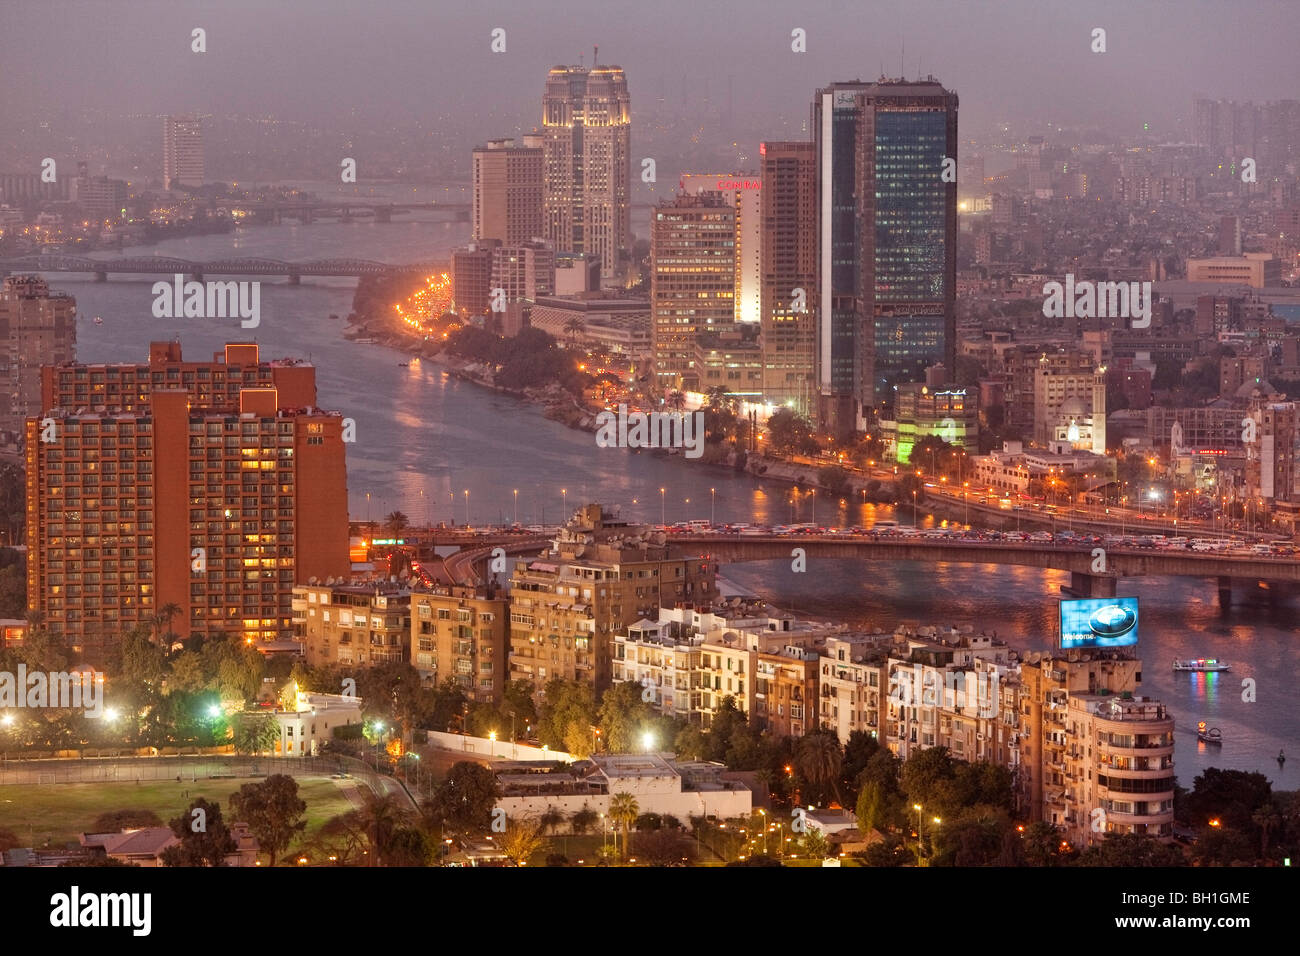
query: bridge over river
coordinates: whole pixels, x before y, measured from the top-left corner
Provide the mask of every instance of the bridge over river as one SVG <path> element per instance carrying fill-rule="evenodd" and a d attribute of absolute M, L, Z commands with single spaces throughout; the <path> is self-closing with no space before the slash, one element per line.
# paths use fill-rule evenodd
<path fill-rule="evenodd" d="M 1216 579 L 1221 604 L 1229 606 L 1233 587 L 1262 586 L 1278 597 L 1300 591 L 1300 560 L 1283 555 L 1201 552 L 1184 549 L 1154 549 L 1131 546 L 1104 547 L 1090 543 L 1036 542 L 983 539 L 937 538 L 891 534 L 748 534 L 704 532 L 670 534 L 667 541 L 674 553 L 708 555 L 719 564 L 792 559 L 794 549 L 802 548 L 807 560 L 836 559 L 889 562 L 989 564 L 1014 565 L 1070 572 L 1071 582 L 1061 590 L 1079 597 L 1114 597 L 1119 577 L 1176 576 Z M 462 550 L 453 565 L 460 576 L 480 576 L 494 544 L 508 544 L 509 553 L 516 554 L 544 548 L 544 536 L 504 536 L 498 533 L 479 536 L 458 535 Z"/>

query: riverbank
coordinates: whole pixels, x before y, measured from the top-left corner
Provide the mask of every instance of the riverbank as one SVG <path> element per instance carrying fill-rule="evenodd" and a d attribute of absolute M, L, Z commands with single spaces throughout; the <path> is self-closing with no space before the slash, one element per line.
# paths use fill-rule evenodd
<path fill-rule="evenodd" d="M 583 405 L 570 393 L 556 383 L 540 388 L 515 389 L 504 387 L 494 381 L 493 370 L 487 365 L 448 354 L 440 343 L 435 345 L 390 328 L 359 324 L 357 313 L 350 313 L 347 318 L 349 328 L 343 337 L 357 344 L 382 346 L 439 365 L 446 375 L 540 407 L 545 417 L 573 429 L 594 434 L 598 430 L 597 417 L 601 410 Z M 790 487 L 828 492 L 832 497 L 891 504 L 899 504 L 898 483 L 850 473 L 841 487 L 832 488 L 822 483 L 818 467 L 713 444 L 700 459 L 688 459 L 676 449 L 656 450 L 650 453 L 684 462 L 701 463 L 743 472 Z"/>

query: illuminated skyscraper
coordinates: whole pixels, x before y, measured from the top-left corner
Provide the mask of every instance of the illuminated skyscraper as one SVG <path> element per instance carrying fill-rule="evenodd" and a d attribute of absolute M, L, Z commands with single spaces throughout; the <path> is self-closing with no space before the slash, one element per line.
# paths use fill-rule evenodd
<path fill-rule="evenodd" d="M 651 239 L 651 325 L 654 359 L 655 387 L 662 392 L 699 389 L 700 382 L 696 365 L 696 337 L 700 334 L 734 329 L 735 263 L 735 206 L 719 192 L 708 191 L 695 195 L 682 195 L 659 204 L 653 212 Z"/>
<path fill-rule="evenodd" d="M 765 142 L 760 146 L 762 175 L 761 293 L 760 312 L 763 349 L 763 392 L 765 401 L 794 409 L 799 416 L 816 416 L 815 364 L 817 336 L 816 229 L 816 144 L 810 142 Z"/>
<path fill-rule="evenodd" d="M 169 116 L 164 119 L 163 154 L 163 172 L 164 188 L 171 189 L 176 186 L 197 187 L 204 183 L 205 175 L 201 120 L 186 116 Z"/>
<path fill-rule="evenodd" d="M 579 252 L 600 257 L 602 276 L 615 280 L 626 273 L 631 242 L 630 221 L 630 104 L 625 76 L 620 66 L 594 66 L 590 71 L 580 66 L 556 66 L 548 74 L 543 100 L 544 198 L 545 235 L 559 252 Z"/>
<path fill-rule="evenodd" d="M 820 418 L 825 425 L 840 433 L 865 428 L 875 410 L 892 403 L 893 385 L 924 380 L 924 368 L 939 363 L 954 368 L 957 176 L 944 180 L 945 159 L 957 163 L 957 97 L 932 77 L 916 81 L 881 79 L 874 83 L 837 83 L 818 91 L 811 110 L 818 165 L 818 275 L 819 297 L 818 383 L 821 394 Z"/>

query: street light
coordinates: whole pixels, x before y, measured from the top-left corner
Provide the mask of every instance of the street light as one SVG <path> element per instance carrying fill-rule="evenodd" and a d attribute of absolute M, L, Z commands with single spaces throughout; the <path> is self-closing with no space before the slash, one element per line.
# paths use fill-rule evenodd
<path fill-rule="evenodd" d="M 518 525 L 518 490 L 517 488 L 513 490 L 514 502 L 514 524 Z"/>
<path fill-rule="evenodd" d="M 468 489 L 464 489 L 464 496 L 466 508 L 466 526 L 468 527 L 470 524 L 469 497 L 470 493 Z"/>
<path fill-rule="evenodd" d="M 666 488 L 662 487 L 660 488 L 661 498 L 661 525 L 666 525 Z"/>
<path fill-rule="evenodd" d="M 712 527 L 715 522 L 715 507 L 716 489 L 711 487 L 710 491 L 711 497 L 710 520 L 710 526 Z"/>
<path fill-rule="evenodd" d="M 567 489 L 562 487 L 562 520 L 567 520 L 568 513 L 567 510 Z"/>

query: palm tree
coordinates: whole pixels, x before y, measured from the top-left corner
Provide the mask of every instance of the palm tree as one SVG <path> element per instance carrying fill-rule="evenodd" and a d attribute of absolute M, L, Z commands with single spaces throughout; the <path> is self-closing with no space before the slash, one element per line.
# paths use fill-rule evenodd
<path fill-rule="evenodd" d="M 686 396 L 681 390 L 675 390 L 666 397 L 666 404 L 670 407 L 677 411 L 681 411 L 685 407 L 686 401 Z"/>
<path fill-rule="evenodd" d="M 585 321 L 579 317 L 575 316 L 566 321 L 564 329 L 569 335 L 570 344 L 576 342 L 577 335 L 584 331 L 586 327 Z"/>
<path fill-rule="evenodd" d="M 409 822 L 411 815 L 400 805 L 392 793 L 380 797 L 366 790 L 362 806 L 349 813 L 356 814 L 356 826 L 365 832 L 369 845 L 369 866 L 383 865 L 383 859 L 388 853 L 394 832 L 401 826 Z"/>
<path fill-rule="evenodd" d="M 617 827 L 621 825 L 624 837 L 623 842 L 623 856 L 627 858 L 630 827 L 639 815 L 639 806 L 634 796 L 627 792 L 618 792 L 611 797 L 609 808 L 609 815 Z"/>
<path fill-rule="evenodd" d="M 1261 858 L 1266 858 L 1268 853 L 1270 832 L 1281 825 L 1282 820 L 1275 807 L 1271 803 L 1259 807 L 1252 815 L 1252 821 L 1261 828 Z"/>
<path fill-rule="evenodd" d="M 824 732 L 815 732 L 801 739 L 796 747 L 795 762 L 800 776 L 822 794 L 829 784 L 838 803 L 839 798 L 837 782 L 842 768 L 843 752 L 838 740 L 832 734 Z"/>
<path fill-rule="evenodd" d="M 173 602 L 168 602 L 162 606 L 159 610 L 160 617 L 164 619 L 166 623 L 168 637 L 174 636 L 172 625 L 173 618 L 182 612 L 179 605 Z"/>
<path fill-rule="evenodd" d="M 396 538 L 401 534 L 403 530 L 409 526 L 409 519 L 405 514 L 399 511 L 393 511 L 385 517 L 385 528 L 391 532 L 391 537 Z"/>

